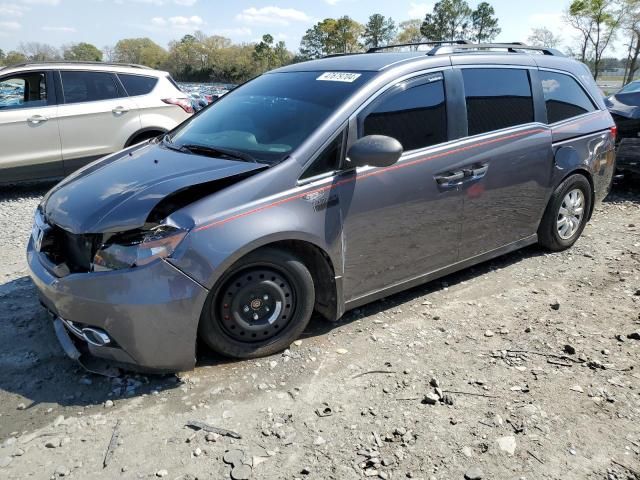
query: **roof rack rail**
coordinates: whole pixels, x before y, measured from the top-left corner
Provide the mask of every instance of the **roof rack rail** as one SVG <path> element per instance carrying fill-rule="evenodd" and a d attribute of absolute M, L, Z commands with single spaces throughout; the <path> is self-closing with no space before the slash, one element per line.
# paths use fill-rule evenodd
<path fill-rule="evenodd" d="M 536 51 L 545 55 L 565 57 L 565 55 L 558 50 L 552 48 L 532 46 L 524 44 L 520 42 L 514 43 L 482 43 L 474 44 L 470 43 L 454 45 L 440 45 L 435 47 L 426 54 L 432 56 L 443 54 L 447 54 L 456 53 L 462 51 L 477 51 L 497 49 L 504 49 L 511 53 L 518 53 L 521 51 Z"/>
<path fill-rule="evenodd" d="M 431 41 L 410 43 L 394 44 L 387 45 L 378 47 L 373 47 L 368 49 L 366 53 L 373 53 L 388 49 L 394 48 L 409 47 L 416 47 L 424 45 L 429 46 L 457 45 L 464 45 L 471 44 L 471 42 L 464 40 L 453 40 L 451 41 Z"/>
<path fill-rule="evenodd" d="M 142 65 L 130 63 L 107 62 L 91 61 L 79 61 L 57 60 L 52 60 L 50 61 L 29 61 L 13 65 L 6 66 L 5 68 L 12 68 L 29 66 L 48 65 L 56 65 L 60 64 L 69 65 L 85 65 L 108 66 L 117 66 L 144 69 L 152 69 L 149 67 Z"/>

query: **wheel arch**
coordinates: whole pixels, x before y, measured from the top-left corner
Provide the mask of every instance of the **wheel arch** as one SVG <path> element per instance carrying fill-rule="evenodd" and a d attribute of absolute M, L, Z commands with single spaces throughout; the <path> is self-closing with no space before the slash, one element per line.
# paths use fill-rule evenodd
<path fill-rule="evenodd" d="M 595 186 L 592 173 L 584 166 L 579 166 L 564 174 L 560 179 L 555 186 L 554 190 L 568 178 L 573 175 L 577 174 L 585 177 L 589 183 L 591 192 L 591 197 L 590 208 L 588 213 L 587 220 L 588 221 L 590 220 L 594 209 L 595 201 Z"/>
<path fill-rule="evenodd" d="M 159 135 L 169 132 L 165 129 L 160 127 L 147 127 L 139 130 L 129 137 L 124 146 L 124 148 L 127 148 L 138 143 L 137 138 L 151 138 L 151 136 L 146 136 L 152 133 L 156 133 Z"/>

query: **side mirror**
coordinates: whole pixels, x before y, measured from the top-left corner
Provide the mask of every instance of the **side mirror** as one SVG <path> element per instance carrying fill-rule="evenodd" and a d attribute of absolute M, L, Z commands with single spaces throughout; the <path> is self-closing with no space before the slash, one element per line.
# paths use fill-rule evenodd
<path fill-rule="evenodd" d="M 385 167 L 391 166 L 397 162 L 403 153 L 403 147 L 399 141 L 391 137 L 379 135 L 369 135 L 358 140 L 348 149 L 347 156 L 352 166 L 362 166 Z"/>

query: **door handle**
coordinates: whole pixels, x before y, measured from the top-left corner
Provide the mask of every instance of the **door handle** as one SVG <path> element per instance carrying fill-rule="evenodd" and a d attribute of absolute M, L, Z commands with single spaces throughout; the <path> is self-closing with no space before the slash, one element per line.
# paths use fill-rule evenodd
<path fill-rule="evenodd" d="M 39 115 L 33 115 L 27 119 L 28 122 L 32 124 L 37 125 L 41 123 L 43 123 L 49 120 L 49 118 L 45 116 Z"/>
<path fill-rule="evenodd" d="M 479 179 L 485 176 L 488 170 L 489 166 L 488 164 L 481 164 L 479 165 L 475 165 L 464 169 L 463 171 L 465 175 L 465 179 L 472 180 Z"/>
<path fill-rule="evenodd" d="M 450 173 L 443 175 L 439 175 L 435 177 L 437 184 L 443 186 L 449 186 L 454 183 L 462 181 L 465 177 L 464 171 L 458 171 Z"/>
<path fill-rule="evenodd" d="M 129 110 L 121 106 L 120 106 L 113 108 L 112 112 L 117 115 L 123 114 L 128 112 Z"/>

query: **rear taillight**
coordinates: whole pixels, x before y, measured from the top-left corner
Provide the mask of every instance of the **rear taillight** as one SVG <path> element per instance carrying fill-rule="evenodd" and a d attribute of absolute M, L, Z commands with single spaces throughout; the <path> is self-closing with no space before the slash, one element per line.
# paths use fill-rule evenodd
<path fill-rule="evenodd" d="M 618 127 L 616 126 L 612 126 L 610 130 L 614 141 L 617 140 L 618 131 Z"/>
<path fill-rule="evenodd" d="M 166 99 L 161 100 L 166 104 L 175 105 L 181 107 L 186 113 L 193 114 L 194 112 L 193 106 L 189 100 L 185 98 L 170 98 Z"/>
<path fill-rule="evenodd" d="M 208 104 L 211 104 L 213 101 L 213 95 L 204 95 L 205 98 Z"/>

